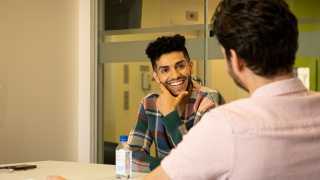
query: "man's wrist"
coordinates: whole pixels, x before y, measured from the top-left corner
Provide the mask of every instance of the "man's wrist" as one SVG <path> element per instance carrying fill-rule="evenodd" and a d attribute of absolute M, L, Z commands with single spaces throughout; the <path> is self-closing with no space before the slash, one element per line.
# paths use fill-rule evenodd
<path fill-rule="evenodd" d="M 164 112 L 161 112 L 163 116 L 167 116 L 169 114 L 175 111 L 177 109 L 173 108 L 171 109 L 164 110 Z"/>

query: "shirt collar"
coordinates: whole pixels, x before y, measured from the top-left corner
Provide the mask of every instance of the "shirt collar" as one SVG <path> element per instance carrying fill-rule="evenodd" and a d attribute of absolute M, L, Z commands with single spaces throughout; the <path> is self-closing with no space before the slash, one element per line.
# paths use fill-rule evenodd
<path fill-rule="evenodd" d="M 307 90 L 301 81 L 297 78 L 293 78 L 289 79 L 273 82 L 258 88 L 258 89 L 255 90 L 251 96 L 252 97 L 271 96 L 277 96 L 291 93 L 303 91 L 307 91 Z"/>

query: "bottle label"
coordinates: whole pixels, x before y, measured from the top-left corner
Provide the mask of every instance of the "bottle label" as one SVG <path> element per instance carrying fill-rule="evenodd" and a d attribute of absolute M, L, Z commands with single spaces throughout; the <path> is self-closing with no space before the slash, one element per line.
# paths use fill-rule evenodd
<path fill-rule="evenodd" d="M 122 176 L 129 176 L 130 178 L 132 171 L 131 165 L 132 161 L 132 152 L 124 149 L 120 149 L 116 151 L 116 174 Z"/>

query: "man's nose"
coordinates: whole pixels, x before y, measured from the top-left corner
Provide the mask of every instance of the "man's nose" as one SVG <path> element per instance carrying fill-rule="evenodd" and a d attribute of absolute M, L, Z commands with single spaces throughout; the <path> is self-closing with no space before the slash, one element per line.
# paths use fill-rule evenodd
<path fill-rule="evenodd" d="M 174 79 L 178 79 L 176 78 L 180 77 L 181 73 L 175 69 L 173 69 L 171 73 L 171 78 Z"/>

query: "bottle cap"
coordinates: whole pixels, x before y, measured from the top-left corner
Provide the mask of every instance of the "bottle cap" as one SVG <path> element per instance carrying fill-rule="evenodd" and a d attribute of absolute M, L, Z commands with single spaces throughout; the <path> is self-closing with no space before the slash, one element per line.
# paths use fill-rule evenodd
<path fill-rule="evenodd" d="M 127 142 L 128 138 L 128 136 L 126 135 L 121 135 L 120 138 L 120 142 Z"/>

